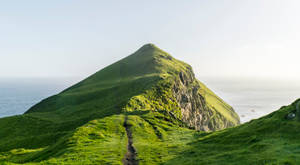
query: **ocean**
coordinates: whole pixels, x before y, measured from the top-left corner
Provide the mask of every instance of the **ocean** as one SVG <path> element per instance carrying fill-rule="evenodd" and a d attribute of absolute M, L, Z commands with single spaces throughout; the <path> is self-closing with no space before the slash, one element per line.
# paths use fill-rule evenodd
<path fill-rule="evenodd" d="M 279 109 L 281 106 L 290 104 L 298 98 L 300 98 L 300 83 L 291 81 L 261 80 L 236 80 L 209 78 L 200 78 L 208 87 L 224 100 L 232 106 L 239 115 L 242 123 L 249 121 L 252 119 L 258 118 Z M 32 106 L 44 99 L 59 92 L 75 83 L 74 79 L 63 80 L 61 79 L 0 79 L 0 117 L 4 117 L 22 114 Z"/>
<path fill-rule="evenodd" d="M 207 78 L 203 78 L 205 84 L 212 90 L 220 97 L 229 104 L 233 107 L 240 117 L 242 123 L 264 116 L 270 113 L 279 109 L 283 106 L 290 104 L 300 97 L 300 80 L 261 79 L 243 79 L 235 80 L 229 79 Z"/>
<path fill-rule="evenodd" d="M 26 111 L 31 107 L 42 100 L 50 96 L 58 93 L 64 89 L 75 83 L 71 80 L 51 79 L 39 79 L 35 78 L 33 79 L 0 79 L 0 118 L 9 116 L 22 114 Z"/>

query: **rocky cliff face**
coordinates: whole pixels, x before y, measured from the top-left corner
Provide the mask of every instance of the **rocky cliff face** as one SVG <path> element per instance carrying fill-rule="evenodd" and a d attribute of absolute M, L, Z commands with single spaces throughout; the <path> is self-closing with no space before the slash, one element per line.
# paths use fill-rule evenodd
<path fill-rule="evenodd" d="M 174 58 L 167 53 L 157 48 L 153 45 L 146 45 L 136 52 L 140 53 L 140 57 L 145 57 L 149 58 L 145 65 L 153 65 L 155 72 L 155 74 L 159 76 L 159 80 L 154 83 L 151 89 L 147 90 L 142 94 L 132 97 L 124 107 L 124 111 L 145 110 L 164 110 L 169 112 L 188 125 L 195 128 L 196 130 L 209 131 L 218 130 L 238 125 L 240 122 L 238 115 L 234 111 L 232 107 L 225 103 L 222 99 L 217 96 L 203 84 L 195 78 L 195 76 L 191 66 Z"/>
<path fill-rule="evenodd" d="M 188 66 L 180 72 L 168 76 L 160 79 L 151 89 L 146 91 L 143 94 L 132 97 L 124 108 L 126 111 L 145 110 L 162 110 L 170 112 L 169 114 L 175 117 L 194 129 L 204 131 L 213 131 L 235 126 L 239 124 L 240 122 L 239 118 L 232 108 L 196 79 L 191 67 Z"/>
<path fill-rule="evenodd" d="M 202 88 L 200 83 L 196 80 L 193 72 L 191 68 L 188 68 L 186 73 L 182 72 L 179 73 L 179 79 L 176 79 L 172 89 L 174 97 L 175 97 L 181 109 L 181 113 L 182 121 L 186 123 L 190 126 L 195 128 L 196 130 L 209 131 L 222 129 L 235 126 L 240 123 L 238 116 L 236 114 L 233 122 L 227 119 L 215 109 L 209 106 L 206 100 L 205 96 L 201 95 L 202 94 L 198 91 Z M 233 113 L 235 111 L 230 107 Z"/>

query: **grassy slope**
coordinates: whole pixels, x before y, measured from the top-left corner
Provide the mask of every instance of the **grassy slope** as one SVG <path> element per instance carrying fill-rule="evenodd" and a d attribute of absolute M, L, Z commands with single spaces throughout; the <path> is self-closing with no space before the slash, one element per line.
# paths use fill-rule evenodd
<path fill-rule="evenodd" d="M 30 165 L 36 161 L 42 164 L 61 164 L 59 163 L 80 164 L 83 162 L 93 164 L 97 163 L 108 164 L 121 164 L 125 151 L 127 139 L 123 123 L 126 114 L 128 117 L 128 122 L 133 135 L 133 144 L 137 151 L 140 164 L 168 164 L 172 165 L 191 164 L 216 164 L 235 165 L 243 164 L 247 165 L 258 164 L 294 164 L 296 165 L 300 163 L 300 144 L 299 140 L 300 136 L 300 114 L 296 110 L 296 102 L 291 105 L 283 107 L 279 110 L 259 119 L 244 124 L 237 127 L 227 129 L 220 131 L 208 133 L 195 131 L 186 128 L 185 124 L 175 118 L 170 116 L 167 111 L 135 111 L 119 115 L 115 115 L 98 120 L 94 120 L 76 130 L 63 138 L 55 144 L 47 148 L 43 148 L 36 150 L 15 150 L 0 154 L 0 160 L 19 161 L 31 161 Z M 287 114 L 294 113 L 298 116 L 293 119 L 287 119 Z"/>
<path fill-rule="evenodd" d="M 177 157 L 183 152 L 187 143 L 194 141 L 200 133 L 196 131 L 186 128 L 185 124 L 178 120 L 170 116 L 167 112 L 163 111 L 156 112 L 154 111 L 136 111 L 120 115 L 115 115 L 98 120 L 94 120 L 77 129 L 61 139 L 55 144 L 48 147 L 35 150 L 29 150 L 19 149 L 8 152 L 0 153 L 0 160 L 9 164 L 15 163 L 36 164 L 117 164 L 121 164 L 126 151 L 127 138 L 123 124 L 126 115 L 128 115 L 128 124 L 131 125 L 131 129 L 133 136 L 134 146 L 137 150 L 139 162 L 141 164 L 160 164 Z"/>
<path fill-rule="evenodd" d="M 294 164 L 300 164 L 300 120 L 300 106 L 297 113 L 296 111 L 296 102 L 291 105 L 283 107 L 279 110 L 272 113 L 264 117 L 244 124 L 237 127 L 226 129 L 222 131 L 214 132 L 202 137 L 191 143 L 189 143 L 187 149 L 181 153 L 181 156 L 167 162 L 167 164 L 237 164 L 235 165 L 243 164 L 287 164 L 285 165 Z M 291 113 L 296 113 L 297 118 L 291 119 L 287 119 L 287 115 Z"/>
<path fill-rule="evenodd" d="M 27 164 L 121 164 L 123 158 L 126 152 L 127 138 L 125 130 L 123 126 L 124 120 L 124 115 L 113 115 L 113 116 L 91 121 L 83 126 L 79 127 L 71 133 L 68 134 L 62 138 L 56 143 L 48 147 L 33 150 L 17 149 L 6 152 L 0 153 L 0 162 L 9 162 L 20 163 L 31 162 Z"/>
<path fill-rule="evenodd" d="M 182 152 L 186 149 L 187 144 L 195 140 L 197 136 L 201 133 L 187 128 L 179 121 L 171 117 L 163 111 L 161 112 L 156 112 L 150 111 L 146 114 L 142 115 L 129 115 L 129 122 L 132 126 L 131 128 L 133 135 L 134 145 L 137 150 L 139 163 L 151 165 L 152 164 L 161 164 L 180 156 Z"/>
<path fill-rule="evenodd" d="M 32 108 L 24 115 L 16 116 L 0 119 L 0 152 L 18 148 L 22 148 L 33 149 L 47 146 L 54 143 L 60 138 L 71 132 L 78 127 L 83 125 L 91 120 L 98 119 L 116 114 L 120 114 L 123 106 L 127 103 L 130 98 L 141 93 L 146 90 L 151 88 L 160 78 L 153 65 L 147 65 L 147 62 L 152 60 L 151 56 L 146 55 L 153 52 L 148 50 L 145 57 L 136 57 L 142 54 L 138 52 L 114 64 L 107 67 L 81 82 L 66 90 L 59 94 L 46 99 Z M 140 61 L 145 60 L 145 62 Z"/>
<path fill-rule="evenodd" d="M 93 75 L 87 79 L 73 86 L 59 94 L 46 99 L 29 110 L 27 114 L 0 119 L 0 162 L 36 162 L 51 163 L 66 161 L 64 162 L 87 161 L 88 158 L 90 162 L 103 160 L 118 165 L 126 147 L 118 147 L 123 145 L 127 142 L 124 136 L 124 129 L 121 124 L 123 119 L 122 113 L 140 108 L 147 112 L 148 109 L 160 109 L 170 111 L 178 112 L 178 105 L 174 104 L 174 99 L 170 94 L 169 87 L 172 82 L 174 76 L 178 76 L 179 72 L 185 72 L 190 66 L 169 56 L 168 54 L 152 45 L 147 45 L 142 48 L 132 55 L 114 64 L 107 67 Z M 132 123 L 135 136 L 136 147 L 139 152 L 140 163 L 148 164 L 162 162 L 177 156 L 179 151 L 184 151 L 184 147 L 180 149 L 175 146 L 183 146 L 194 139 L 194 135 L 199 133 L 185 128 L 178 127 L 183 124 L 169 123 L 170 118 L 166 120 L 161 118 L 161 113 L 155 112 L 150 113 L 143 115 L 130 115 L 129 121 L 136 120 L 140 122 Z M 108 136 L 104 138 L 97 138 L 90 140 L 89 131 L 100 133 L 104 131 Z M 122 149 L 119 151 L 113 151 L 105 152 L 101 147 L 114 146 L 118 146 L 109 149 Z M 99 123 L 97 128 L 91 130 L 86 128 L 94 122 Z M 104 123 L 109 123 L 113 121 L 121 121 L 116 123 L 111 123 L 113 127 L 100 126 Z M 111 160 L 103 157 L 113 154 L 117 156 Z M 164 154 L 158 158 L 154 155 L 156 151 L 160 151 L 159 155 Z M 152 139 L 154 143 L 148 143 L 145 137 Z M 101 152 L 98 156 L 90 153 L 90 150 L 96 153 Z M 152 125 L 157 125 L 155 126 L 148 125 L 150 120 L 154 120 Z M 170 99 L 165 100 L 159 99 L 163 96 Z M 142 131 L 149 129 L 149 135 Z M 109 132 L 110 129 L 119 131 L 116 132 Z M 160 132 L 163 136 L 159 137 L 157 132 Z M 169 147 L 170 143 L 174 143 L 173 147 Z M 67 143 L 71 141 L 76 141 L 76 143 Z"/>
<path fill-rule="evenodd" d="M 81 82 L 64 91 L 58 95 L 48 98 L 30 109 L 27 113 L 37 112 L 38 117 L 47 118 L 51 115 L 51 120 L 58 118 L 58 120 L 65 120 L 65 115 L 73 121 L 78 117 L 86 122 L 92 119 L 96 116 L 100 117 L 113 114 L 120 113 L 122 109 L 130 110 L 139 109 L 162 109 L 172 111 L 180 117 L 181 114 L 179 106 L 174 104 L 176 101 L 171 92 L 171 87 L 176 79 L 179 79 L 179 73 L 182 72 L 188 75 L 192 70 L 191 66 L 172 57 L 167 53 L 151 44 L 144 46 L 132 55 L 125 58 L 114 64 L 107 67 Z M 201 83 L 199 82 L 203 87 L 202 89 L 211 109 L 219 113 L 233 123 L 238 124 L 239 118 L 232 108 Z M 160 99 L 162 98 L 169 98 L 167 99 Z"/>
<path fill-rule="evenodd" d="M 200 89 L 199 91 L 201 95 L 205 98 L 207 104 L 210 109 L 213 109 L 220 113 L 224 116 L 229 120 L 233 122 L 236 122 L 237 119 L 239 119 L 239 117 L 237 113 L 233 110 L 233 108 L 224 101 L 208 88 L 201 82 L 199 80 L 198 82 L 200 85 Z"/>

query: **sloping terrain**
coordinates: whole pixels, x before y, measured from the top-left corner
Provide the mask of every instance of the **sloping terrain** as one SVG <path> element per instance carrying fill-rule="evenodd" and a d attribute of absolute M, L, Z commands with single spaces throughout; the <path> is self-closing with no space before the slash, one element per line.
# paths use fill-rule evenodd
<path fill-rule="evenodd" d="M 15 149 L 8 152 L 4 152 L 0 153 L 0 160 L 9 164 L 13 163 L 38 164 L 122 164 L 127 151 L 128 136 L 126 135 L 125 118 L 132 135 L 133 146 L 137 153 L 136 158 L 139 164 L 155 164 L 162 163 L 179 156 L 184 150 L 187 143 L 194 141 L 199 132 L 187 128 L 185 124 L 173 117 L 167 111 L 136 111 L 130 113 L 114 115 L 97 120 L 93 120 L 75 130 L 71 133 L 63 137 L 54 144 L 48 147 L 36 149 Z"/>
<path fill-rule="evenodd" d="M 152 44 L 147 44 L 131 55 L 103 69 L 86 79 L 58 94 L 42 101 L 30 109 L 23 115 L 14 116 L 0 119 L 0 162 L 17 163 L 64 163 L 93 164 L 97 163 L 104 164 L 126 164 L 126 160 L 135 161 L 141 164 L 154 164 L 175 158 L 184 148 L 185 144 L 192 142 L 199 133 L 194 130 L 213 131 L 239 125 L 239 118 L 232 108 L 195 78 L 191 66 L 175 59 L 167 53 L 158 48 Z"/>
<path fill-rule="evenodd" d="M 33 150 L 25 149 L 15 149 L 8 152 L 4 152 L 0 153 L 0 160 L 9 164 L 13 164 L 10 162 L 32 164 L 120 164 L 124 163 L 124 159 L 127 151 L 128 139 L 126 127 L 128 127 L 131 134 L 132 145 L 136 153 L 135 161 L 139 164 L 179 164 L 177 165 L 186 164 L 213 164 L 220 165 L 243 164 L 247 165 L 258 164 L 280 164 L 297 165 L 300 161 L 300 144 L 299 140 L 300 136 L 300 99 L 291 105 L 282 107 L 281 109 L 261 118 L 252 121 L 236 127 L 214 132 L 201 132 L 189 129 L 187 125 L 174 117 L 166 111 L 136 111 L 118 115 L 114 115 L 100 119 L 91 121 L 75 130 L 52 145 L 48 147 Z"/>
<path fill-rule="evenodd" d="M 181 153 L 179 157 L 169 161 L 167 164 L 226 164 L 230 165 L 251 164 L 261 164 L 263 165 L 268 164 L 272 165 L 277 164 L 283 165 L 300 164 L 300 99 L 288 106 L 284 106 L 280 109 L 266 116 L 241 125 L 240 126 L 206 134 L 189 144 L 185 151 Z"/>

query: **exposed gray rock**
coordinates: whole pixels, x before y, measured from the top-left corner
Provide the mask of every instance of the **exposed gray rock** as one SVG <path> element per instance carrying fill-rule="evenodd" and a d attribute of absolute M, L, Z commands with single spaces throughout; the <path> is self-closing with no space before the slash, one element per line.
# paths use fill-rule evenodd
<path fill-rule="evenodd" d="M 204 97 L 199 93 L 200 86 L 195 77 L 193 72 L 190 68 L 187 73 L 181 72 L 179 74 L 179 80 L 176 80 L 173 88 L 173 92 L 174 96 L 179 104 L 181 108 L 182 121 L 186 123 L 191 127 L 193 127 L 197 130 L 206 131 L 210 131 L 222 129 L 229 127 L 235 126 L 236 124 L 229 121 L 222 115 L 213 110 L 208 107 Z"/>
<path fill-rule="evenodd" d="M 292 112 L 293 113 L 289 113 L 287 116 L 287 120 L 288 118 L 290 120 L 295 118 L 296 116 L 296 114 Z"/>

